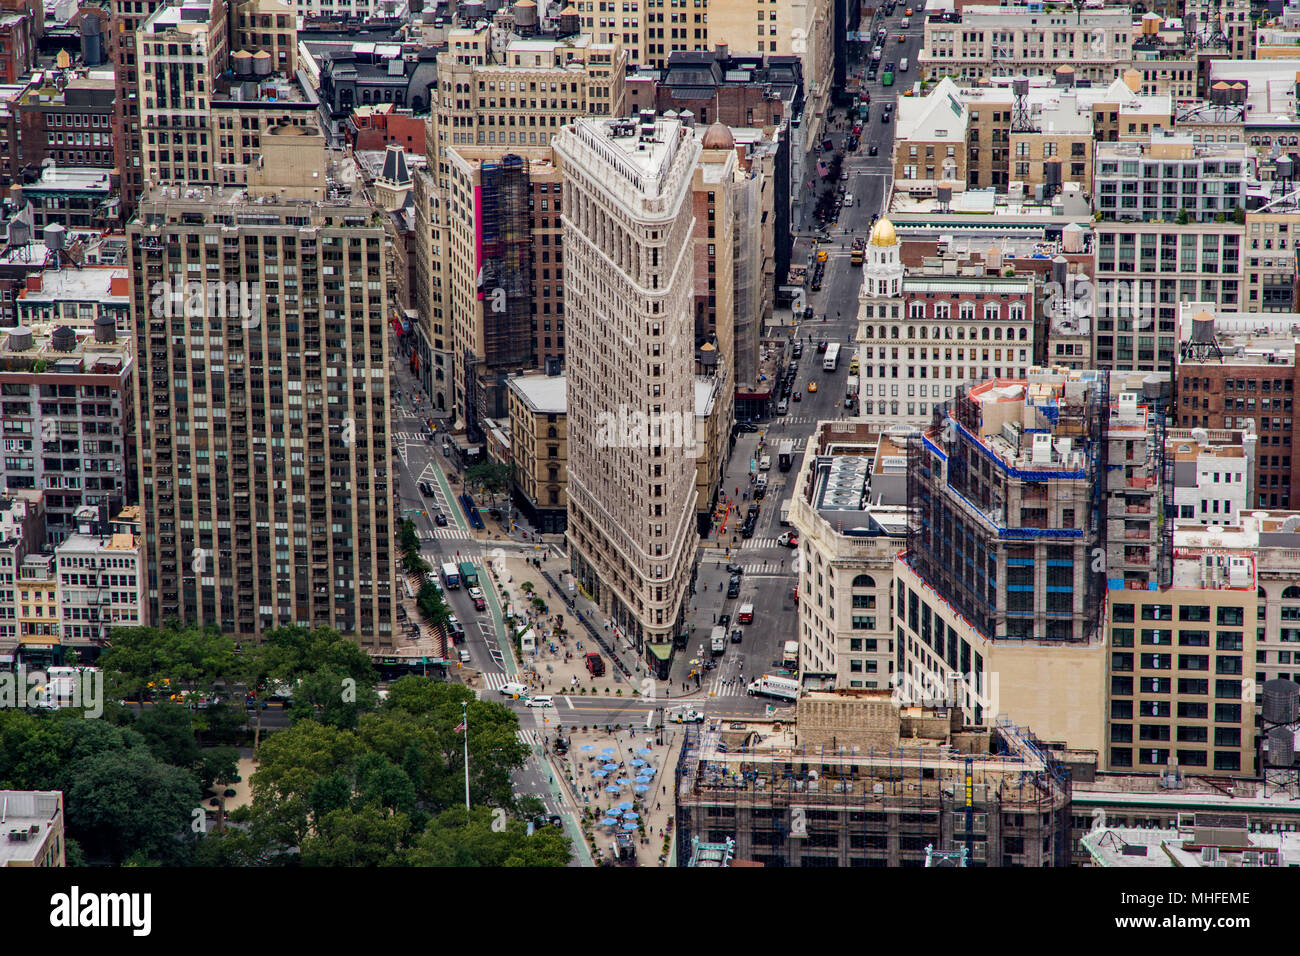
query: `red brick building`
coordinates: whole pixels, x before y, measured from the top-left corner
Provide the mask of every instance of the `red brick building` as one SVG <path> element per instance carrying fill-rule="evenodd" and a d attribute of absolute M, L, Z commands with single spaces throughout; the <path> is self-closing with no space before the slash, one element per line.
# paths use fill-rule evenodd
<path fill-rule="evenodd" d="M 354 151 L 381 151 L 391 144 L 400 145 L 408 153 L 421 155 L 425 154 L 425 120 L 414 116 L 409 110 L 401 110 L 391 104 L 356 107 L 348 117 L 346 129 Z"/>

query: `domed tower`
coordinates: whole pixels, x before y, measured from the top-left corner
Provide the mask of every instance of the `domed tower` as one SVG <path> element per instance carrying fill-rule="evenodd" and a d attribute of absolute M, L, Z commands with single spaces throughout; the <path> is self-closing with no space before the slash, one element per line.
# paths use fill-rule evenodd
<path fill-rule="evenodd" d="M 735 143 L 734 136 L 729 127 L 719 122 L 715 122 L 705 132 L 702 138 L 701 143 L 703 149 L 735 149 Z"/>
<path fill-rule="evenodd" d="M 886 218 L 880 218 L 872 229 L 867 246 L 867 254 L 863 267 L 863 296 L 869 298 L 882 298 L 900 295 L 904 271 L 901 261 L 901 247 L 893 223 Z"/>

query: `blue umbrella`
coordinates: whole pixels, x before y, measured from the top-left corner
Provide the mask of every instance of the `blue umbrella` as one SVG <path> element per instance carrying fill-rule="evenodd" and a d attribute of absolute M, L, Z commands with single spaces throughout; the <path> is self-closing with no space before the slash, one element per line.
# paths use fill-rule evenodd
<path fill-rule="evenodd" d="M 624 786 L 631 784 L 632 780 L 626 777 L 621 777 L 617 779 L 617 783 Z"/>
<path fill-rule="evenodd" d="M 650 755 L 653 751 L 647 747 L 643 747 L 636 752 L 642 755 Z"/>
<path fill-rule="evenodd" d="M 594 745 L 588 744 L 583 744 L 579 749 L 585 752 L 589 752 L 595 750 Z"/>
<path fill-rule="evenodd" d="M 637 829 L 636 824 L 632 823 L 625 823 L 623 826 L 624 831 L 633 831 Z"/>
<path fill-rule="evenodd" d="M 635 767 L 641 767 L 646 766 L 646 762 L 640 758 L 636 758 L 631 761 L 631 765 Z"/>
<path fill-rule="evenodd" d="M 616 818 L 609 817 L 601 821 L 602 825 L 607 826 L 613 826 L 617 825 L 619 821 Z"/>
<path fill-rule="evenodd" d="M 617 752 L 615 749 L 616 748 L 609 747 L 601 749 L 601 753 L 604 754 L 611 755 Z"/>
<path fill-rule="evenodd" d="M 636 781 L 639 784 L 647 784 L 653 781 L 653 777 L 649 775 L 643 775 L 645 774 L 637 776 Z"/>
<path fill-rule="evenodd" d="M 625 811 L 622 815 L 625 820 L 635 820 L 639 818 L 639 814 L 634 811 Z"/>
<path fill-rule="evenodd" d="M 611 784 L 606 787 L 606 792 L 612 793 L 616 793 L 620 792 L 621 788 L 617 785 Z"/>
<path fill-rule="evenodd" d="M 644 793 L 651 789 L 650 787 L 644 784 L 639 784 L 634 787 L 635 792 L 640 793 Z"/>
<path fill-rule="evenodd" d="M 618 804 L 618 810 L 624 811 L 633 809 L 634 805 L 632 801 L 624 801 Z"/>
<path fill-rule="evenodd" d="M 602 769 L 606 771 L 612 773 L 618 771 L 618 766 L 614 764 L 610 763 L 603 766 Z"/>
<path fill-rule="evenodd" d="M 603 770 L 593 771 L 593 776 L 597 778 L 602 779 L 608 776 L 608 772 Z"/>

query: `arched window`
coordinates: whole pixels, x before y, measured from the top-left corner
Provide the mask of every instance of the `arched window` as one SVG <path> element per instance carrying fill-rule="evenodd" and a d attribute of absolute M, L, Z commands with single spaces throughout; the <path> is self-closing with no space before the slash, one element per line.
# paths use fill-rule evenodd
<path fill-rule="evenodd" d="M 981 339 L 984 341 L 988 341 L 990 338 L 990 331 L 988 327 L 984 327 L 981 331 Z"/>
<path fill-rule="evenodd" d="M 907 338 L 910 340 L 915 338 L 915 326 L 908 326 L 907 333 Z"/>
<path fill-rule="evenodd" d="M 866 325 L 863 330 L 865 339 L 869 340 L 873 338 L 873 327 L 870 325 Z"/>
<path fill-rule="evenodd" d="M 957 327 L 957 340 L 965 340 L 965 327 Z"/>
<path fill-rule="evenodd" d="M 548 427 L 547 438 L 557 438 L 558 434 L 557 429 L 553 426 Z"/>
<path fill-rule="evenodd" d="M 1300 599 L 1300 586 L 1290 586 L 1283 590 L 1281 597 L 1283 599 Z"/>
<path fill-rule="evenodd" d="M 1027 340 L 1027 329 L 1022 326 L 1019 330 L 1019 340 L 1023 341 Z"/>
<path fill-rule="evenodd" d="M 1002 341 L 1002 330 L 1001 326 L 998 326 L 993 329 L 993 337 L 995 341 Z"/>
<path fill-rule="evenodd" d="M 862 573 L 854 578 L 851 586 L 854 588 L 873 588 L 876 586 L 874 580 L 871 576 Z"/>
<path fill-rule="evenodd" d="M 898 339 L 900 335 L 900 327 L 896 325 L 891 327 L 891 338 Z"/>
<path fill-rule="evenodd" d="M 941 336 L 939 327 L 933 327 L 931 337 L 935 340 L 939 340 Z"/>

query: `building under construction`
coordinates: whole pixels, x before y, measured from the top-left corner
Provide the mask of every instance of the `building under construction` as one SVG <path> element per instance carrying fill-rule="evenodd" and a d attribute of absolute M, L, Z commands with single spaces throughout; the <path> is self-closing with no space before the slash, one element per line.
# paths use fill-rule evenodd
<path fill-rule="evenodd" d="M 1104 562 L 1106 526 L 1104 489 L 1108 450 L 1104 437 L 1109 406 L 1106 373 L 1033 368 L 1026 379 L 1000 379 L 958 388 L 954 399 L 936 407 L 931 428 L 908 441 L 908 499 L 910 510 L 907 562 L 920 578 L 986 640 L 1033 640 L 1087 642 L 1094 639 L 1101 624 L 1106 580 Z"/>
<path fill-rule="evenodd" d="M 687 865 L 696 840 L 716 845 L 735 840 L 735 859 L 770 866 L 831 867 L 926 866 L 927 852 L 965 852 L 970 866 L 1065 866 L 1069 864 L 1071 784 L 1068 770 L 1054 760 L 1027 729 L 1003 723 L 993 727 L 963 726 L 959 710 L 897 706 L 888 690 L 812 692 L 800 699 L 794 726 L 777 721 L 714 722 L 689 729 L 677 767 L 678 864 Z"/>
<path fill-rule="evenodd" d="M 465 355 L 467 424 L 472 440 L 482 440 L 482 422 L 507 416 L 505 382 L 509 374 L 532 368 L 534 362 L 532 256 L 531 190 L 527 161 L 519 155 L 509 154 L 496 161 L 483 161 L 480 171 L 480 194 L 478 205 L 480 235 L 478 297 L 483 322 L 482 355 Z"/>

